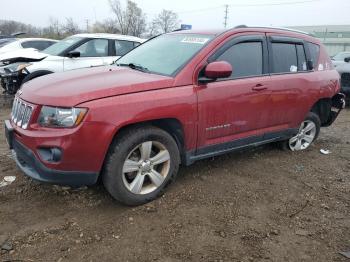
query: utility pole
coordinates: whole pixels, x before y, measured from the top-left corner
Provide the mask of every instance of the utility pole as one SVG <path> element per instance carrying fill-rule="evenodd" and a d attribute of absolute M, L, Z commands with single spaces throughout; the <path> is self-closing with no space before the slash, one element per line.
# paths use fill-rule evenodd
<path fill-rule="evenodd" d="M 89 19 L 84 20 L 86 21 L 86 30 L 88 34 L 89 31 Z"/>
<path fill-rule="evenodd" d="M 225 11 L 224 22 L 224 27 L 227 28 L 228 13 L 229 4 L 228 6 L 226 3 L 225 7 Z"/>

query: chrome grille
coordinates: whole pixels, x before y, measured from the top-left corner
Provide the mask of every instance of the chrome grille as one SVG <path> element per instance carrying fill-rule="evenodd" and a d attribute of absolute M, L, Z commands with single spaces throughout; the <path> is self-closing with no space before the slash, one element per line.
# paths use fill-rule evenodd
<path fill-rule="evenodd" d="M 11 118 L 14 124 L 24 129 L 26 129 L 27 128 L 30 121 L 31 116 L 33 111 L 33 107 L 20 99 L 16 97 L 14 100 L 11 114 Z"/>

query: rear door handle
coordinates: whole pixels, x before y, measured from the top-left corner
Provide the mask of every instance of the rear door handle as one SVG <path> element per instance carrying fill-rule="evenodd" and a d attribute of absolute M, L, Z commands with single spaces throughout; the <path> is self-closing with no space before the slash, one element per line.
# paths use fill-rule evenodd
<path fill-rule="evenodd" d="M 269 88 L 265 85 L 262 84 L 259 84 L 255 85 L 253 88 L 252 86 L 252 90 L 256 91 L 260 91 L 268 89 Z"/>

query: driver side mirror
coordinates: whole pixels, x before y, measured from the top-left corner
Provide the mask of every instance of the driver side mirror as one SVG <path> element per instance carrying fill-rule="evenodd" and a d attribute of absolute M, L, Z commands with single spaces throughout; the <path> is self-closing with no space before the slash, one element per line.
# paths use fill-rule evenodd
<path fill-rule="evenodd" d="M 215 81 L 219 78 L 226 78 L 230 77 L 233 71 L 231 64 L 225 61 L 219 61 L 215 62 L 212 62 L 207 65 L 204 70 L 204 77 L 200 77 L 199 80 L 200 83 L 207 83 Z"/>
<path fill-rule="evenodd" d="M 344 62 L 349 63 L 350 61 L 350 57 L 346 57 L 344 60 Z"/>
<path fill-rule="evenodd" d="M 78 51 L 71 51 L 67 53 L 67 57 L 71 58 L 75 58 L 80 57 L 80 52 Z"/>

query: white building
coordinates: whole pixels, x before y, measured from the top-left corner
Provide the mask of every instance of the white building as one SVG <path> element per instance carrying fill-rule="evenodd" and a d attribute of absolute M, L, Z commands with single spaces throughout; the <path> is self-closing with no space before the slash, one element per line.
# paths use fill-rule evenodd
<path fill-rule="evenodd" d="M 319 26 L 287 26 L 290 28 L 298 30 L 307 32 L 313 35 L 321 40 L 327 48 L 329 55 L 334 55 L 339 52 L 346 51 L 350 51 L 350 25 L 323 25 Z"/>

